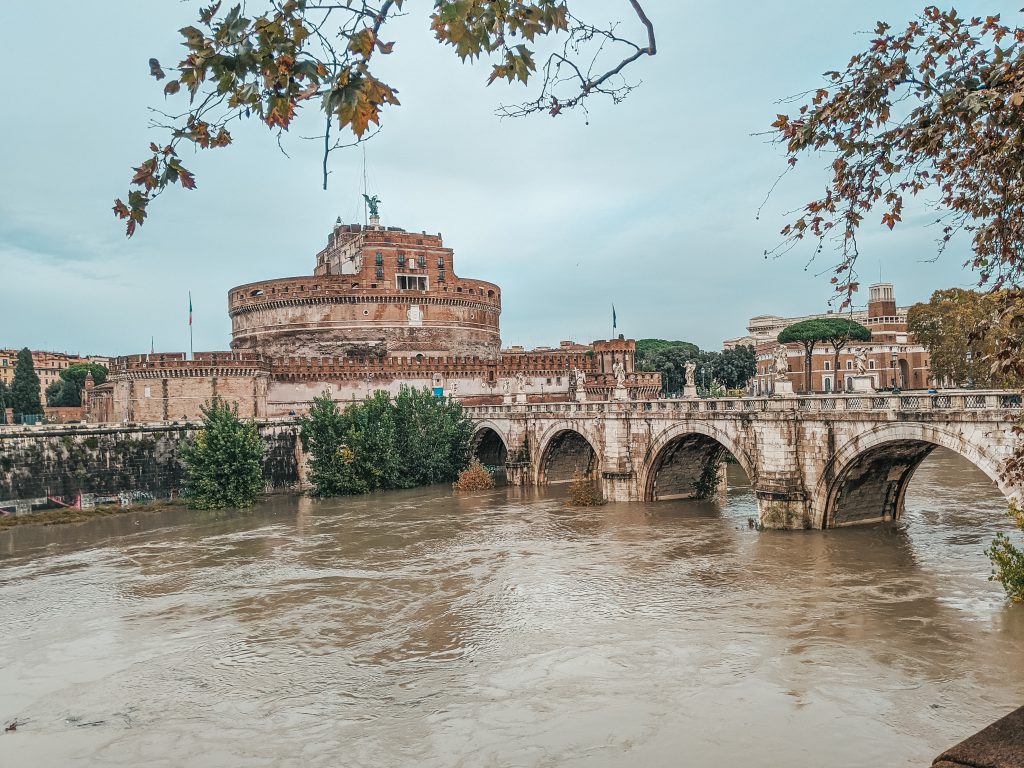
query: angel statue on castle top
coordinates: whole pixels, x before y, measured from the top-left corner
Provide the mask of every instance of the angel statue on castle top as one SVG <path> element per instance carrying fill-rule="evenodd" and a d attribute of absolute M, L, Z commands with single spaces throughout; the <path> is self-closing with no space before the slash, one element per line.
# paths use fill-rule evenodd
<path fill-rule="evenodd" d="M 377 195 L 371 197 L 364 193 L 363 196 L 364 200 L 368 207 L 370 216 L 375 217 L 379 216 L 379 206 L 382 202 Z"/>

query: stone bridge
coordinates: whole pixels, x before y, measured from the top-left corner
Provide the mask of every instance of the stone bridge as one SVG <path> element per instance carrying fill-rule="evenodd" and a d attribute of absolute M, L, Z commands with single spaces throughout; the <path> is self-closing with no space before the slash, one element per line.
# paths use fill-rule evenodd
<path fill-rule="evenodd" d="M 611 501 L 646 501 L 707 496 L 724 482 L 723 461 L 730 453 L 750 480 L 758 501 L 760 522 L 769 529 L 828 528 L 898 519 L 902 514 L 905 491 L 915 469 L 939 445 L 962 455 L 983 471 L 1007 498 L 1024 498 L 1024 488 L 1010 486 L 1002 476 L 1002 467 L 1015 446 L 1014 422 L 1021 413 L 1021 396 L 1009 392 L 968 390 L 895 394 L 874 393 L 764 398 L 700 399 L 499 405 L 467 407 L 467 414 L 477 422 L 473 451 L 486 464 L 504 466 L 510 484 L 539 486 L 569 481 L 576 471 L 592 477 Z"/>

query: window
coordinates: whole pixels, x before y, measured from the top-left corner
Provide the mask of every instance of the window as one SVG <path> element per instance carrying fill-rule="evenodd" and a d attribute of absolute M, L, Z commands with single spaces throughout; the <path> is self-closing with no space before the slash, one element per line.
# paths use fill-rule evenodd
<path fill-rule="evenodd" d="M 443 256 L 439 256 L 437 260 L 437 265 L 438 267 L 443 269 L 445 265 Z"/>
<path fill-rule="evenodd" d="M 427 277 L 416 275 L 396 275 L 397 288 L 400 290 L 427 290 Z"/>
<path fill-rule="evenodd" d="M 438 275 L 438 281 L 441 282 L 446 282 L 446 274 L 444 269 L 440 269 Z"/>
<path fill-rule="evenodd" d="M 853 361 L 848 360 L 847 362 L 846 360 L 846 369 L 848 370 L 852 370 L 853 368 Z"/>
<path fill-rule="evenodd" d="M 831 366 L 830 361 L 825 361 L 824 364 L 824 370 L 829 371 L 827 370 L 831 370 Z"/>
<path fill-rule="evenodd" d="M 384 277 L 384 270 L 383 266 L 377 266 L 376 269 L 376 277 L 379 279 Z"/>
<path fill-rule="evenodd" d="M 404 267 L 406 263 L 406 258 L 403 252 L 398 252 L 397 263 L 399 267 Z"/>
<path fill-rule="evenodd" d="M 375 257 L 375 263 L 378 267 L 383 265 L 383 254 L 381 251 L 377 251 Z"/>
<path fill-rule="evenodd" d="M 424 254 L 420 254 L 417 260 L 418 266 L 421 268 L 426 268 L 426 257 Z"/>
<path fill-rule="evenodd" d="M 874 360 L 870 360 L 869 363 L 869 369 L 874 370 L 876 366 L 875 367 L 875 362 Z"/>

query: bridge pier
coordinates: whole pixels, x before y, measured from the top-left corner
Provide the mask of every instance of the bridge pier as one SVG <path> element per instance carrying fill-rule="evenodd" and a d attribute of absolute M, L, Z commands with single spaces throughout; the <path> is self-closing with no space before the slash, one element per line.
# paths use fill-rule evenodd
<path fill-rule="evenodd" d="M 640 501 L 641 497 L 638 491 L 636 473 L 631 470 L 627 471 L 601 471 L 601 488 L 604 498 L 610 501 L 623 502 Z"/>

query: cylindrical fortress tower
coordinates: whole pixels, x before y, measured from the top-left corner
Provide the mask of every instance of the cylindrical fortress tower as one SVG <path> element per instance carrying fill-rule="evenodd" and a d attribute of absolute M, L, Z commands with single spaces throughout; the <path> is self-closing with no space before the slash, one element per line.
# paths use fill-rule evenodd
<path fill-rule="evenodd" d="M 229 293 L 229 313 L 232 323 L 232 350 L 258 351 L 271 358 L 333 356 L 475 356 L 496 360 L 500 351 L 500 289 L 494 283 L 458 278 L 453 269 L 453 250 L 444 247 L 441 235 L 410 233 L 400 229 L 338 223 L 329 237 L 327 247 L 318 254 L 315 275 L 264 281 L 235 287 Z"/>

